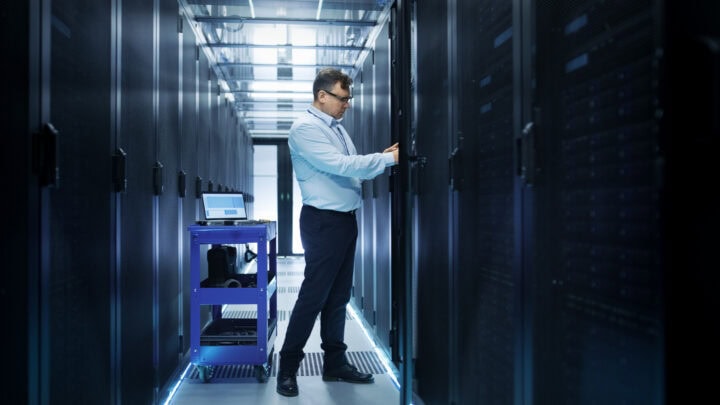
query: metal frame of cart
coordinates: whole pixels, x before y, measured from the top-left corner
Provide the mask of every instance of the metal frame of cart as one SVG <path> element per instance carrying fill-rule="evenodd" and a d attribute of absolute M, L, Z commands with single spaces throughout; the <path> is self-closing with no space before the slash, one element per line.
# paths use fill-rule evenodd
<path fill-rule="evenodd" d="M 276 226 L 274 221 L 248 225 L 210 226 L 202 225 L 193 225 L 188 227 L 191 245 L 190 250 L 190 361 L 197 368 L 201 381 L 206 382 L 212 377 L 212 365 L 248 364 L 255 365 L 255 376 L 261 382 L 266 382 L 270 374 L 275 340 L 277 336 L 277 301 Z M 201 263 L 200 246 L 216 244 L 244 244 L 247 243 L 258 243 L 256 288 L 207 288 L 201 287 Z M 201 305 L 224 305 L 227 304 L 257 304 L 257 317 L 254 322 L 255 336 L 229 333 L 225 336 L 202 336 L 208 329 L 222 322 L 231 327 L 243 320 L 236 322 L 231 318 L 223 319 L 221 313 L 216 313 L 208 324 L 201 325 L 200 313 Z"/>

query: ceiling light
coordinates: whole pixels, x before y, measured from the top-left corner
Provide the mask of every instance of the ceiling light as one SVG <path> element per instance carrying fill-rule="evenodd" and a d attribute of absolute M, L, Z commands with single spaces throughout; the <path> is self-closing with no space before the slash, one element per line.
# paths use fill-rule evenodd
<path fill-rule="evenodd" d="M 316 20 L 319 20 L 323 4 L 323 0 L 319 0 L 318 5 L 317 11 L 316 14 Z"/>

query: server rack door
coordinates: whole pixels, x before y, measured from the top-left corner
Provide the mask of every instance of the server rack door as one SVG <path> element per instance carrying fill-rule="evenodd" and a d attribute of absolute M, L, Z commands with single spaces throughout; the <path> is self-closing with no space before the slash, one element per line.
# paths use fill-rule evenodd
<path fill-rule="evenodd" d="M 110 353 L 110 290 L 108 265 L 111 261 L 110 168 L 111 139 L 110 124 L 110 57 L 111 53 L 110 10 L 105 4 L 86 4 L 77 0 L 52 1 L 52 29 L 50 33 L 50 59 L 42 61 L 49 70 L 49 90 L 42 104 L 49 105 L 49 121 L 57 131 L 55 138 L 57 177 L 56 187 L 47 191 L 43 209 L 43 251 L 48 252 L 48 261 L 44 263 L 40 283 L 46 290 L 41 292 L 45 300 L 40 312 L 47 321 L 41 339 L 43 402 L 108 402 L 112 390 Z M 68 367 L 95 371 L 86 373 L 68 373 Z M 25 269 L 11 269 L 23 273 Z"/>
<path fill-rule="evenodd" d="M 198 68 L 196 38 L 190 27 L 190 21 L 180 15 L 182 28 L 180 46 L 181 55 L 180 60 L 182 84 L 180 91 L 181 106 L 180 113 L 180 142 L 178 179 L 180 183 L 178 187 L 179 195 L 178 199 L 181 209 L 178 233 L 181 239 L 179 256 L 181 261 L 181 273 L 179 277 L 181 303 L 179 310 L 180 314 L 178 327 L 179 349 L 180 353 L 185 353 L 189 348 L 189 313 L 190 297 L 189 290 L 185 292 L 185 285 L 190 281 L 190 262 L 186 227 L 195 221 L 199 207 L 199 201 L 197 197 L 196 180 L 199 176 L 198 165 L 199 113 Z"/>
<path fill-rule="evenodd" d="M 379 176 L 373 181 L 377 197 L 375 201 L 375 225 L 376 256 L 374 321 L 376 325 L 376 332 L 379 342 L 388 351 L 391 323 L 391 299 L 390 295 L 392 254 L 391 247 L 391 202 L 389 170 L 384 174 Z M 390 100 L 390 69 L 389 30 L 387 22 L 378 35 L 375 45 L 374 81 L 375 85 L 374 128 L 371 135 L 375 138 L 373 152 L 381 151 L 392 144 L 390 115 L 391 111 Z"/>
<path fill-rule="evenodd" d="M 208 69 L 209 81 L 208 88 L 208 120 L 207 124 L 208 138 L 208 160 L 207 164 L 208 168 L 208 191 L 221 191 L 220 188 L 222 186 L 220 178 L 220 159 L 217 158 L 222 151 L 220 143 L 221 141 L 219 133 L 219 107 L 220 97 L 217 77 L 214 71 Z"/>
<path fill-rule="evenodd" d="M 198 96 L 198 149 L 198 159 L 197 163 L 198 167 L 199 185 L 201 191 L 208 190 L 209 182 L 211 181 L 210 156 L 211 133 L 212 129 L 211 111 L 210 107 L 212 94 L 211 85 L 211 73 L 209 63 L 205 54 L 198 49 L 197 53 L 198 77 L 198 85 L 197 90 Z M 198 212 L 198 219 L 201 218 L 202 213 Z"/>
<path fill-rule="evenodd" d="M 215 189 L 223 192 L 228 185 L 226 175 L 228 164 L 226 157 L 228 144 L 226 128 L 226 102 L 219 86 L 220 81 L 218 76 L 214 75 L 213 87 L 214 91 L 213 102 L 213 109 L 214 129 L 213 134 L 214 138 L 213 142 L 214 174 L 214 179 Z"/>
<path fill-rule="evenodd" d="M 536 265 L 534 351 L 534 399 L 536 404 L 578 403 L 663 403 L 662 266 L 660 251 L 659 156 L 657 110 L 658 54 L 658 2 L 578 1 L 557 0 L 537 8 L 537 82 L 536 103 L 540 110 L 536 147 L 542 175 L 536 181 L 535 233 L 536 253 L 531 259 Z"/>
<path fill-rule="evenodd" d="M 414 168 L 415 174 L 417 214 L 416 224 L 417 234 L 415 259 L 417 270 L 417 311 L 414 378 L 418 381 L 417 392 L 426 404 L 450 403 L 451 356 L 448 332 L 450 328 L 450 297 L 451 291 L 448 267 L 450 262 L 449 227 L 449 171 L 448 158 L 451 153 L 451 137 L 448 131 L 450 93 L 448 71 L 448 12 L 446 2 L 418 2 L 417 7 L 417 130 L 414 143 L 402 144 L 401 148 L 427 158 L 425 165 Z"/>
<path fill-rule="evenodd" d="M 241 161 L 241 155 L 239 149 L 239 138 L 237 128 L 237 120 L 230 101 L 226 99 L 225 108 L 226 123 L 225 128 L 227 148 L 226 151 L 227 166 L 225 175 L 228 188 L 237 190 L 239 185 L 238 176 L 238 168 Z"/>
<path fill-rule="evenodd" d="M 374 326 L 373 317 L 374 307 L 376 255 L 375 224 L 375 189 L 374 180 L 363 181 L 363 191 L 364 197 L 362 211 L 362 235 L 364 249 L 363 253 L 362 286 L 362 314 L 369 324 Z M 355 139 L 360 139 L 363 154 L 368 153 L 375 150 L 375 141 L 372 133 L 375 118 L 374 109 L 374 98 L 376 97 L 375 82 L 373 71 L 373 57 L 368 57 L 363 66 L 363 92 L 365 97 L 363 104 L 365 120 L 362 133 L 355 135 Z"/>
<path fill-rule="evenodd" d="M 157 187 L 157 238 L 155 253 L 157 257 L 157 274 L 155 278 L 156 289 L 154 299 L 156 346 L 157 369 L 156 390 L 160 389 L 169 382 L 178 364 L 178 326 L 180 322 L 180 315 L 178 305 L 181 289 L 178 271 L 179 261 L 178 251 L 180 232 L 178 189 L 179 154 L 182 141 L 179 120 L 179 95 L 180 89 L 179 54 L 178 6 L 176 1 L 159 1 L 157 12 L 158 37 L 157 84 L 158 92 L 157 141 L 158 145 L 157 160 L 161 166 L 156 169 L 155 180 L 161 184 Z"/>
<path fill-rule="evenodd" d="M 455 275 L 451 289 L 455 292 L 457 341 L 455 346 L 457 363 L 451 365 L 457 374 L 457 396 L 459 403 L 511 403 L 515 402 L 516 352 L 515 342 L 523 319 L 518 317 L 517 302 L 522 289 L 517 278 L 515 236 L 520 224 L 515 214 L 514 125 L 517 99 L 515 73 L 520 62 L 514 40 L 521 30 L 513 16 L 520 11 L 515 2 L 479 1 L 465 1 L 457 4 L 456 77 L 450 77 L 456 82 L 458 98 L 454 110 L 458 133 L 452 160 L 452 177 L 457 196 L 457 205 L 453 207 L 453 228 L 457 229 Z"/>
<path fill-rule="evenodd" d="M 49 339 L 47 323 L 40 316 L 42 302 L 47 302 L 46 280 L 41 279 L 49 254 L 41 249 L 49 235 L 41 235 L 40 229 L 48 227 L 47 209 L 41 211 L 41 198 L 50 192 L 46 184 L 40 183 L 38 172 L 33 169 L 32 152 L 33 134 L 39 134 L 50 117 L 46 93 L 49 89 L 44 85 L 49 79 L 49 62 L 51 19 L 50 4 L 40 8 L 40 1 L 7 3 L 0 19 L 0 32 L 4 38 L 14 38 L 4 45 L 5 59 L 14 62 L 5 64 L 5 75 L 12 78 L 0 96 L 0 110 L 4 124 L 4 143 L 0 155 L 2 165 L 0 180 L 7 190 L 13 190 L 14 198 L 5 200 L 5 210 L 14 214 L 8 217 L 7 227 L 14 230 L 13 237 L 3 237 L 3 262 L 4 276 L 0 282 L 0 287 L 4 292 L 0 297 L 0 304 L 5 310 L 3 317 L 5 324 L 28 333 L 5 333 L 0 339 L 1 346 L 11 348 L 5 355 L 5 366 L 14 371 L 4 378 L 4 399 L 10 403 L 37 404 L 47 400 L 47 381 L 41 381 L 44 362 L 48 360 L 46 353 L 40 350 L 42 339 Z M 55 168 L 50 156 L 43 166 L 48 169 Z"/>
<path fill-rule="evenodd" d="M 398 366 L 400 374 L 400 403 L 408 404 L 416 401 L 415 356 L 417 309 L 417 240 L 417 178 L 426 158 L 418 155 L 416 147 L 417 133 L 417 41 L 417 16 L 415 3 L 396 2 L 391 10 L 390 19 L 390 93 L 391 142 L 400 144 L 399 164 L 392 168 L 390 180 L 391 248 L 391 286 L 390 331 L 391 359 Z"/>
<path fill-rule="evenodd" d="M 237 188 L 236 177 L 237 172 L 236 168 L 240 157 L 237 149 L 238 143 L 237 133 L 235 129 L 235 121 L 230 102 L 222 93 L 223 104 L 222 102 L 222 134 L 224 142 L 224 147 L 222 157 L 224 164 L 223 176 L 224 178 L 223 183 L 228 191 L 233 188 Z"/>
<path fill-rule="evenodd" d="M 127 154 L 127 189 L 121 196 L 119 255 L 121 264 L 119 286 L 121 300 L 120 339 L 121 355 L 120 361 L 121 401 L 129 403 L 149 403 L 154 400 L 154 382 L 156 377 L 153 364 L 154 354 L 153 345 L 148 343 L 148 337 L 153 336 L 153 291 L 154 275 L 153 260 L 154 256 L 153 233 L 153 169 L 157 160 L 155 123 L 156 117 L 154 70 L 155 37 L 153 32 L 155 7 L 151 2 L 122 2 L 122 16 L 134 16 L 121 20 L 121 87 L 120 146 Z"/>
<path fill-rule="evenodd" d="M 365 140 L 361 136 L 364 132 L 369 113 L 367 109 L 367 105 L 369 98 L 364 81 L 364 71 L 360 70 L 354 79 L 353 89 L 354 93 L 353 105 L 349 112 L 353 117 L 353 130 L 350 134 L 359 153 L 365 153 Z M 361 208 L 357 217 L 358 221 L 358 231 L 359 235 L 356 248 L 356 252 L 354 276 L 352 298 L 356 306 L 361 309 L 363 306 L 363 294 L 364 290 L 363 283 L 364 270 L 366 257 L 365 221 L 366 217 L 365 208 L 365 202 L 368 197 L 368 186 L 363 182 L 361 191 L 363 200 Z"/>
<path fill-rule="evenodd" d="M 359 309 L 363 310 L 365 303 L 365 284 L 367 283 L 366 268 L 372 266 L 372 258 L 374 253 L 371 236 L 372 234 L 372 183 L 365 181 L 362 184 L 362 194 L 363 198 L 361 214 L 359 226 L 360 235 L 359 242 L 362 246 L 361 251 L 361 266 L 356 273 L 356 279 L 357 283 L 355 288 L 358 290 Z M 368 143 L 369 139 L 363 136 L 369 132 L 369 128 L 372 123 L 372 113 L 371 109 L 372 93 L 371 66 L 366 63 L 360 73 L 362 80 L 362 105 L 360 110 L 362 118 L 359 120 L 358 131 L 354 136 L 363 138 L 357 138 L 356 147 L 360 146 L 363 154 L 369 149 Z"/>

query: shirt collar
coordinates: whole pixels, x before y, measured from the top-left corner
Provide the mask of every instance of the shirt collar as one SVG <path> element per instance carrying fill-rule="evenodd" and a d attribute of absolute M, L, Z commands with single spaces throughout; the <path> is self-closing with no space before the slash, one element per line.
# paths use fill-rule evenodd
<path fill-rule="evenodd" d="M 331 128 L 339 124 L 342 120 L 342 118 L 339 120 L 320 110 L 313 105 L 309 105 L 308 112 L 320 119 L 327 125 L 331 127 Z"/>

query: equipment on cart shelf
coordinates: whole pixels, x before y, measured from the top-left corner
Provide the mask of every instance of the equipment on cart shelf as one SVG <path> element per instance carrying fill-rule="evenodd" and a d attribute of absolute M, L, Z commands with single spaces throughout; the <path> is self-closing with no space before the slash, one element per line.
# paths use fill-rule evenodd
<path fill-rule="evenodd" d="M 248 273 L 238 274 L 237 270 L 238 266 L 238 261 L 237 248 L 229 245 L 215 244 L 207 251 L 208 271 L 208 278 L 202 282 L 202 287 L 237 288 L 244 287 L 251 288 L 255 288 L 257 284 L 257 273 Z M 255 259 L 257 255 L 249 249 L 249 245 L 245 245 L 246 250 L 243 260 L 247 263 Z"/>

